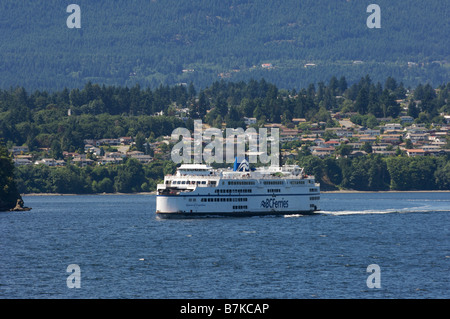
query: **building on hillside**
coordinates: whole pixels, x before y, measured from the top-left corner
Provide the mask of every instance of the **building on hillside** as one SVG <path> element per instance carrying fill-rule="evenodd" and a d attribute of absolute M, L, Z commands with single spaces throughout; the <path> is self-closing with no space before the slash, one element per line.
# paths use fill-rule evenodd
<path fill-rule="evenodd" d="M 413 143 L 415 143 L 419 141 L 428 141 L 429 133 L 421 134 L 407 133 L 405 136 L 406 139 L 410 139 Z"/>
<path fill-rule="evenodd" d="M 422 149 L 405 149 L 406 152 L 409 157 L 423 156 L 427 153 Z"/>
<path fill-rule="evenodd" d="M 65 166 L 66 164 L 64 160 L 56 160 L 52 158 L 44 158 L 35 162 L 35 165 L 43 164 L 50 167 Z"/>
<path fill-rule="evenodd" d="M 117 146 L 121 145 L 120 139 L 102 139 L 98 141 L 97 140 L 96 146 L 103 145 Z"/>
<path fill-rule="evenodd" d="M 26 158 L 15 158 L 14 157 L 13 162 L 16 167 L 19 166 L 24 166 L 31 165 L 33 164 L 31 160 Z"/>
<path fill-rule="evenodd" d="M 76 165 L 78 165 L 82 167 L 87 167 L 85 166 L 92 165 L 94 162 L 95 161 L 87 158 L 79 157 L 75 157 L 77 158 L 73 158 L 71 162 Z"/>
<path fill-rule="evenodd" d="M 11 153 L 13 154 L 11 155 L 16 155 L 24 153 L 28 153 L 29 151 L 29 150 L 28 146 L 14 146 L 10 149 L 7 150 Z"/>
<path fill-rule="evenodd" d="M 335 152 L 335 148 L 333 147 L 311 147 L 310 149 L 312 155 L 317 156 L 322 158 L 326 156 L 328 156 L 334 153 Z"/>
<path fill-rule="evenodd" d="M 410 124 L 414 122 L 414 118 L 410 116 L 401 116 L 400 119 L 402 123 Z"/>
<path fill-rule="evenodd" d="M 306 119 L 304 118 L 293 118 L 292 121 L 295 125 L 296 124 L 306 123 Z"/>
<path fill-rule="evenodd" d="M 116 164 L 120 164 L 123 162 L 123 158 L 114 158 L 104 156 L 97 159 L 97 164 L 99 165 Z"/>
<path fill-rule="evenodd" d="M 402 136 L 401 134 L 392 134 L 388 135 L 381 135 L 380 141 L 383 143 L 397 144 L 400 143 Z"/>
<path fill-rule="evenodd" d="M 131 137 L 121 137 L 119 140 L 120 144 L 125 145 L 131 145 L 133 141 L 133 138 Z"/>

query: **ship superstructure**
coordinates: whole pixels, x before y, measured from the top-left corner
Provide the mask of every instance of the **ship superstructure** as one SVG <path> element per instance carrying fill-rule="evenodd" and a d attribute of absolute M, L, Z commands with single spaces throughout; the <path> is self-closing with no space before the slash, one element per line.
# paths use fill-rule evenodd
<path fill-rule="evenodd" d="M 320 209 L 320 185 L 316 183 L 314 177 L 305 175 L 302 168 L 296 165 L 273 166 L 251 170 L 247 161 L 243 160 L 240 164 L 236 162 L 233 169 L 216 169 L 204 164 L 183 164 L 177 170 L 175 175 L 165 176 L 164 183 L 157 186 L 156 212 L 158 216 L 165 218 L 176 217 L 221 216 L 246 216 L 269 215 L 311 214 Z"/>

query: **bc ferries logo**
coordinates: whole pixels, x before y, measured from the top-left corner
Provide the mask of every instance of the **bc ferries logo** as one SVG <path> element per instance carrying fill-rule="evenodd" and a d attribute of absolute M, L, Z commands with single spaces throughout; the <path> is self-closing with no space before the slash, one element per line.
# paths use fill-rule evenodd
<path fill-rule="evenodd" d="M 267 199 L 261 201 L 260 207 L 265 208 L 271 208 L 269 209 L 276 208 L 289 208 L 289 201 L 287 200 L 279 200 L 271 199 Z"/>

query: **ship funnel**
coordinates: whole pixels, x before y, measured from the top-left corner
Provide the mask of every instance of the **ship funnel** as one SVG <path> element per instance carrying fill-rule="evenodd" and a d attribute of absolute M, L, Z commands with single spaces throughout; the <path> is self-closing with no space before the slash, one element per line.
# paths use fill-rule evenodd
<path fill-rule="evenodd" d="M 233 168 L 233 171 L 250 171 L 249 162 L 244 158 L 238 159 L 240 158 L 236 157 L 235 160 Z"/>

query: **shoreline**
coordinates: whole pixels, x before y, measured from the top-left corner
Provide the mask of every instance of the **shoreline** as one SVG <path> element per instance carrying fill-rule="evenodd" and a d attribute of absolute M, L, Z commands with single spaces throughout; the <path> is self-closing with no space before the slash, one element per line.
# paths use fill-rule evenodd
<path fill-rule="evenodd" d="M 21 196 L 31 197 L 40 196 L 96 196 L 100 195 L 102 196 L 123 195 L 156 195 L 156 191 L 152 192 L 148 192 L 130 193 L 99 193 L 79 194 L 72 194 L 52 193 L 39 193 L 21 194 Z"/>
<path fill-rule="evenodd" d="M 450 190 L 418 190 L 400 191 L 396 190 L 388 191 L 365 191 L 347 190 L 339 190 L 335 191 L 321 191 L 321 193 L 433 193 L 450 193 Z"/>
<path fill-rule="evenodd" d="M 103 193 L 81 194 L 72 194 L 50 193 L 39 193 L 21 194 L 21 196 L 29 197 L 42 196 L 99 196 L 97 195 L 106 196 L 111 196 L 118 195 L 122 196 L 127 195 L 156 195 L 156 191 L 151 192 L 127 193 Z M 321 194 L 346 194 L 369 193 L 450 193 L 450 190 L 422 190 L 400 191 L 367 191 L 345 190 L 338 190 L 336 191 L 321 191 Z"/>

